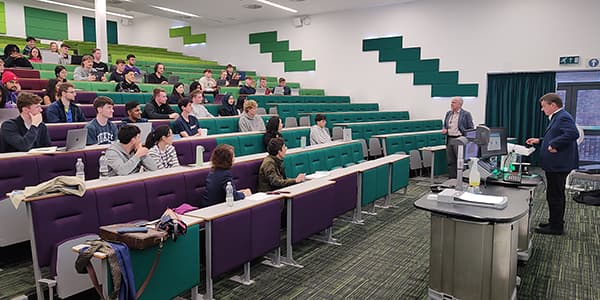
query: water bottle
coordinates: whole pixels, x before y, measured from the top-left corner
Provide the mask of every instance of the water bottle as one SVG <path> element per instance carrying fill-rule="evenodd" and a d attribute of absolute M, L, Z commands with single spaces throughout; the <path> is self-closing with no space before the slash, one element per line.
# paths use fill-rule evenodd
<path fill-rule="evenodd" d="M 231 181 L 229 181 L 226 186 L 226 200 L 227 206 L 231 207 L 235 204 L 234 203 L 233 189 Z"/>
<path fill-rule="evenodd" d="M 300 142 L 300 146 L 301 148 L 305 148 L 306 146 L 306 136 L 301 136 Z"/>
<path fill-rule="evenodd" d="M 469 191 L 474 193 L 478 193 L 480 192 L 479 187 L 481 178 L 480 173 L 478 169 L 478 158 L 471 158 L 471 163 L 469 177 Z"/>
<path fill-rule="evenodd" d="M 203 153 L 205 149 L 204 148 L 202 145 L 197 145 L 196 150 L 196 166 L 202 166 L 203 164 Z"/>
<path fill-rule="evenodd" d="M 75 176 L 80 178 L 85 181 L 85 169 L 84 164 L 82 160 L 82 158 L 77 158 L 77 161 L 75 165 L 76 172 Z"/>
<path fill-rule="evenodd" d="M 109 169 L 108 168 L 108 162 L 104 151 L 103 151 L 99 159 L 99 173 L 100 179 L 106 179 L 108 176 Z"/>

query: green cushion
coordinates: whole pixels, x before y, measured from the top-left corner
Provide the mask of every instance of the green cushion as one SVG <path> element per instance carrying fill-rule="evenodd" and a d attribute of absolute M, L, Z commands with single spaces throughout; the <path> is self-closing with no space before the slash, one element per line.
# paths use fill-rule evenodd
<path fill-rule="evenodd" d="M 263 134 L 254 134 L 250 135 L 245 135 L 239 136 L 239 139 L 240 155 L 247 155 L 266 152 L 264 147 L 263 140 Z"/>
<path fill-rule="evenodd" d="M 216 139 L 216 141 L 218 145 L 222 144 L 226 144 L 230 145 L 235 148 L 233 149 L 236 151 L 234 151 L 236 156 L 240 156 L 241 155 L 240 153 L 239 140 L 237 136 L 233 136 L 231 137 L 220 137 Z"/>

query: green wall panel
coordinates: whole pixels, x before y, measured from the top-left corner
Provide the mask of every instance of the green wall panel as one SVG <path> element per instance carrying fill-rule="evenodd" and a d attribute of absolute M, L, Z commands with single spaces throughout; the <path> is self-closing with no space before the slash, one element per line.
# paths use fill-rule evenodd
<path fill-rule="evenodd" d="M 277 41 L 277 31 L 268 31 L 270 32 L 254 33 L 249 34 L 249 43 L 254 44 L 259 43 L 260 53 L 272 53 L 272 62 L 284 62 L 284 71 L 287 72 L 312 71 L 316 70 L 316 60 L 302 60 L 302 50 L 289 50 L 289 41 L 286 40 L 282 41 Z"/>
<path fill-rule="evenodd" d="M 450 85 L 432 85 L 431 96 L 434 97 L 443 97 L 464 96 L 471 96 L 476 97 L 478 94 L 478 84 L 454 84 Z"/>
<path fill-rule="evenodd" d="M 84 37 L 84 41 L 92 42 L 96 42 L 96 37 L 95 18 L 83 16 L 82 21 Z M 118 44 L 118 35 L 117 24 L 115 21 L 111 21 L 107 20 L 107 43 L 112 44 Z"/>
<path fill-rule="evenodd" d="M 299 50 L 293 50 L 291 51 L 278 51 L 272 52 L 272 62 L 280 62 L 295 61 L 299 61 L 302 59 L 301 56 L 301 51 Z"/>
<path fill-rule="evenodd" d="M 295 61 L 286 62 L 284 66 L 284 71 L 287 72 L 308 71 L 312 71 L 316 70 L 316 61 L 314 60 L 308 60 L 306 61 Z"/>
<path fill-rule="evenodd" d="M 57 40 L 64 40 L 68 39 L 68 31 L 67 14 L 58 12 L 24 6 L 25 18 L 25 27 L 27 36 L 32 36 L 37 38 L 41 38 Z"/>
<path fill-rule="evenodd" d="M 0 2 L 0 33 L 6 34 L 6 21 L 5 6 L 4 2 Z"/>
<path fill-rule="evenodd" d="M 264 53 L 280 51 L 289 51 L 289 41 L 277 41 L 275 42 L 269 42 L 261 43 L 260 46 L 260 53 Z"/>
<path fill-rule="evenodd" d="M 277 39 L 277 31 L 269 31 L 271 32 L 251 33 L 249 36 L 249 43 L 252 44 L 268 42 L 275 42 Z"/>
<path fill-rule="evenodd" d="M 420 60 L 421 48 L 410 48 L 394 49 L 388 48 L 386 49 L 382 49 L 379 54 L 379 62 L 385 62 L 394 61 L 399 62 L 408 61 L 412 62 Z"/>
<path fill-rule="evenodd" d="M 191 26 L 185 26 L 183 27 L 179 27 L 169 28 L 169 37 L 172 38 L 183 37 L 183 44 L 186 45 L 195 44 L 206 43 L 206 33 L 196 34 L 192 34 L 191 30 Z"/>
<path fill-rule="evenodd" d="M 386 48 L 397 49 L 402 48 L 402 36 L 396 37 L 389 37 L 383 38 L 367 39 L 363 40 L 363 51 L 370 51 L 386 49 Z"/>

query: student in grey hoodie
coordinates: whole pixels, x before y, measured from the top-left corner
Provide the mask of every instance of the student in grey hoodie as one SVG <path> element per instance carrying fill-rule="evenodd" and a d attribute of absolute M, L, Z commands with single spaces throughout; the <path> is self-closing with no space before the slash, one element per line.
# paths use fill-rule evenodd
<path fill-rule="evenodd" d="M 247 100 L 244 104 L 244 113 L 240 116 L 239 123 L 239 128 L 240 132 L 257 131 L 266 131 L 265 124 L 261 117 L 257 115 L 257 105 L 256 101 L 252 100 Z"/>
<path fill-rule="evenodd" d="M 143 166 L 144 170 L 153 171 L 158 169 L 158 168 L 154 160 L 148 156 L 149 149 L 142 145 L 140 134 L 140 130 L 137 126 L 131 125 L 123 125 L 118 132 L 118 141 L 116 141 L 110 145 L 106 152 L 106 157 L 108 162 L 109 176 L 122 176 L 140 172 L 141 167 Z"/>

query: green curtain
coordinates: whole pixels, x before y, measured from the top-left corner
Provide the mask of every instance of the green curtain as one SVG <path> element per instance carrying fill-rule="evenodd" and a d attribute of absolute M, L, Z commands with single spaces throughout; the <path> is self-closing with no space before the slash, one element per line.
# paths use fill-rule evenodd
<path fill-rule="evenodd" d="M 84 37 L 84 41 L 96 42 L 95 18 L 83 16 L 82 18 L 82 22 Z M 107 40 L 108 44 L 118 44 L 118 37 L 117 24 L 116 22 L 107 20 Z"/>
<path fill-rule="evenodd" d="M 548 119 L 541 110 L 539 100 L 543 95 L 549 92 L 555 92 L 556 80 L 555 72 L 545 72 L 541 73 L 521 73 L 499 74 L 488 74 L 488 80 L 486 106 L 486 120 L 485 124 L 490 127 L 503 127 L 507 129 L 507 133 L 509 137 L 516 137 L 520 144 L 524 144 L 525 140 L 530 137 L 541 137 L 548 123 Z M 530 158 L 533 163 L 537 162 L 537 154 Z"/>

